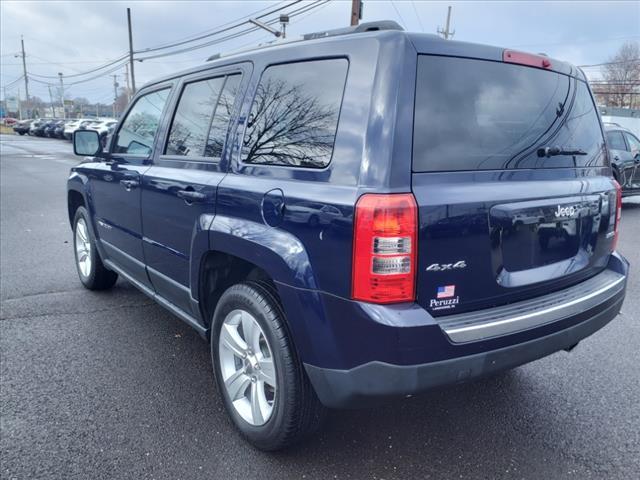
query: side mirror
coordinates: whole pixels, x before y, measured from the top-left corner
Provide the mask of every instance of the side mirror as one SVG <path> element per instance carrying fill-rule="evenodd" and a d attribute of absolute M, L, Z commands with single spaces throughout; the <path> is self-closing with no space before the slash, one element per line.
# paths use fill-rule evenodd
<path fill-rule="evenodd" d="M 98 132 L 93 130 L 78 130 L 74 132 L 73 139 L 74 155 L 91 156 L 103 157 L 102 146 Z"/>

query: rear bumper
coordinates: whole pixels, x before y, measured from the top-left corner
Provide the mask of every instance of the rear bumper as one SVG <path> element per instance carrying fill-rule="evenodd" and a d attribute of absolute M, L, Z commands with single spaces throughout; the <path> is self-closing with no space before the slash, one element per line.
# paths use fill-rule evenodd
<path fill-rule="evenodd" d="M 522 341 L 523 332 L 501 337 L 495 341 L 502 340 L 500 348 L 493 348 L 473 354 L 442 359 L 419 364 L 403 365 L 374 360 L 348 369 L 323 368 L 305 364 L 306 371 L 322 403 L 332 408 L 355 408 L 383 402 L 389 399 L 419 393 L 437 387 L 466 381 L 512 368 L 572 347 L 610 322 L 619 312 L 625 296 L 628 265 L 625 259 L 616 254 L 612 256 L 609 269 L 625 277 L 597 304 L 585 303 L 585 310 L 558 311 L 562 316 L 552 320 L 537 330 L 529 325 L 525 332 L 545 332 L 528 335 L 529 340 Z M 464 344 L 470 346 L 487 345 L 486 340 Z M 548 333 L 554 325 L 560 326 Z M 441 335 L 448 338 L 442 328 Z M 539 298 L 531 301 L 539 303 Z"/>

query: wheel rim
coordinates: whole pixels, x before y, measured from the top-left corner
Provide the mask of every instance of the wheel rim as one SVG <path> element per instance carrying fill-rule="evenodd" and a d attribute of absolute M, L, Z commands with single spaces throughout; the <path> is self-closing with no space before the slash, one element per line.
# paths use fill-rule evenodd
<path fill-rule="evenodd" d="M 89 237 L 88 229 L 84 219 L 80 218 L 77 223 L 75 234 L 75 249 L 78 268 L 82 276 L 87 277 L 90 275 L 92 265 L 91 254 L 91 244 Z"/>
<path fill-rule="evenodd" d="M 254 317 L 246 311 L 237 309 L 231 312 L 226 316 L 221 329 L 218 348 L 219 352 L 219 363 L 225 390 L 236 412 L 248 423 L 255 426 L 264 425 L 272 415 L 276 399 L 277 383 L 276 371 L 270 346 L 262 329 Z"/>

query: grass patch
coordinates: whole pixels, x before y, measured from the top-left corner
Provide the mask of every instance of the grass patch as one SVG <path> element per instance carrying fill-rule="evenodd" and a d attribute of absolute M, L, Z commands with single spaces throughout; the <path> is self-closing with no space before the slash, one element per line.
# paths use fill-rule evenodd
<path fill-rule="evenodd" d="M 14 132 L 12 128 L 4 125 L 0 125 L 0 133 L 3 134 L 13 134 Z"/>

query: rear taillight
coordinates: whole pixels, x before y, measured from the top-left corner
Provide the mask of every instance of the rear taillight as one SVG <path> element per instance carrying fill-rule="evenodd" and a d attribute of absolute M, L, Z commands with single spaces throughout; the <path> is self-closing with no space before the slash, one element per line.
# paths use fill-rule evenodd
<path fill-rule="evenodd" d="M 612 251 L 616 249 L 619 236 L 619 226 L 621 218 L 622 204 L 622 189 L 619 183 L 615 180 L 613 180 L 616 190 L 616 211 L 614 233 L 614 240 L 612 246 Z"/>
<path fill-rule="evenodd" d="M 415 300 L 415 276 L 417 252 L 417 207 L 413 194 L 364 194 L 357 202 L 355 212 L 352 285 L 352 298 L 359 300 L 377 303 L 411 302 Z"/>
<path fill-rule="evenodd" d="M 505 50 L 503 53 L 503 62 L 530 66 L 547 69 L 551 69 L 551 61 L 547 58 L 541 55 L 537 55 L 528 53 L 511 50 Z"/>

